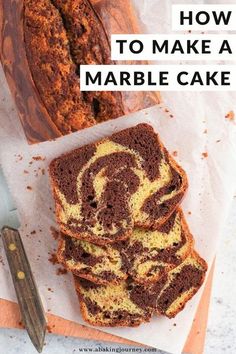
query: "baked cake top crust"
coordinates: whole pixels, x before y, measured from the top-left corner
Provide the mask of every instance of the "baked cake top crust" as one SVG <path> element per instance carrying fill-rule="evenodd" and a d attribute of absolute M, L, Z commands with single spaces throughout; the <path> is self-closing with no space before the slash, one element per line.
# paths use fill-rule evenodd
<path fill-rule="evenodd" d="M 93 125 L 99 122 L 118 117 L 124 115 L 121 92 L 80 92 L 80 64 L 110 64 L 110 49 L 108 40 L 102 23 L 88 0 L 24 0 L 24 38 L 27 57 L 33 80 L 42 101 L 56 127 L 64 135 Z"/>

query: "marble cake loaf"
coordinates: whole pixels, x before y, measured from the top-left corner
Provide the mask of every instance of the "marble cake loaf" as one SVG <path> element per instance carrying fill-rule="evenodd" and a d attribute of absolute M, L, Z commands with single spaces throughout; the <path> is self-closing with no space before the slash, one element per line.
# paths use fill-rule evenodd
<path fill-rule="evenodd" d="M 115 242 L 129 238 L 134 227 L 152 228 L 156 229 L 166 221 L 181 202 L 188 184 L 186 174 L 168 153 L 160 141 L 158 136 L 149 124 L 140 124 L 134 127 L 126 129 L 96 143 L 82 147 L 53 160 L 50 165 L 50 174 L 54 197 L 56 204 L 56 216 L 62 232 L 71 237 L 86 240 L 99 245 Z"/>
<path fill-rule="evenodd" d="M 88 0 L 24 0 L 24 38 L 27 58 L 34 83 L 42 101 L 53 122 L 62 134 L 67 134 L 109 119 L 116 118 L 124 114 L 121 92 L 80 92 L 80 64 L 111 64 L 109 42 L 101 21 Z"/>
<path fill-rule="evenodd" d="M 63 264 L 65 268 L 72 272 L 76 275 L 89 280 L 98 284 L 118 283 L 125 279 L 130 275 L 136 282 L 148 284 L 156 281 L 167 272 L 181 264 L 190 253 L 193 247 L 193 238 L 188 228 L 182 211 L 179 209 L 157 230 L 153 230 L 135 229 L 128 240 L 102 246 L 97 246 L 86 241 L 80 240 L 65 236 L 60 239 L 58 249 L 57 255 L 59 262 Z"/>
<path fill-rule="evenodd" d="M 130 278 L 117 285 L 113 284 L 105 285 L 98 285 L 75 276 L 75 284 L 80 302 L 81 312 L 85 321 L 96 326 L 131 326 L 138 325 L 150 319 L 153 313 L 157 313 L 171 318 L 176 316 L 185 306 L 187 302 L 191 299 L 201 286 L 204 280 L 207 269 L 205 262 L 194 250 L 191 255 L 179 266 L 164 276 L 152 286 L 137 285 Z"/>

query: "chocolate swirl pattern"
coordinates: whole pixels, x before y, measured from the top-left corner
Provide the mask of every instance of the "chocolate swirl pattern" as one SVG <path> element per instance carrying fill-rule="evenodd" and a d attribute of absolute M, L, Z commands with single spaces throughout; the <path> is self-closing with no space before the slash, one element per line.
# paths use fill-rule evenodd
<path fill-rule="evenodd" d="M 144 124 L 140 124 L 135 127 L 127 129 L 97 143 L 80 148 L 53 161 L 50 166 L 50 172 L 56 205 L 56 214 L 62 232 L 75 238 L 82 239 L 101 245 L 127 239 L 135 226 L 147 228 L 158 228 L 170 216 L 182 199 L 187 186 L 186 174 L 174 161 L 169 155 L 151 126 Z"/>
<path fill-rule="evenodd" d="M 106 326 L 134 326 L 149 320 L 153 313 L 162 314 L 170 318 L 174 317 L 177 313 L 183 309 L 187 301 L 191 299 L 203 283 L 207 268 L 205 262 L 194 250 L 183 263 L 170 272 L 166 274 L 157 282 L 149 287 L 140 285 L 134 282 L 130 279 L 123 281 L 118 285 L 114 284 L 100 285 L 75 277 L 75 285 L 80 301 L 81 312 L 85 320 L 93 325 Z"/>
<path fill-rule="evenodd" d="M 119 284 L 104 285 L 100 285 L 92 283 L 87 280 L 81 279 L 74 276 L 76 289 L 80 300 L 80 306 L 82 314 L 86 321 L 93 325 L 100 326 L 125 326 L 134 327 L 139 325 L 144 322 L 149 322 L 154 311 L 152 308 L 145 308 L 135 301 L 135 295 L 134 297 L 135 290 L 133 290 L 133 299 L 131 298 L 130 287 L 130 281 L 124 281 Z"/>
<path fill-rule="evenodd" d="M 64 236 L 60 239 L 57 255 L 58 259 L 65 267 L 76 275 L 99 284 L 119 283 L 130 275 L 136 282 L 146 284 L 158 281 L 167 272 L 181 264 L 191 252 L 193 245 L 193 239 L 184 218 L 182 211 L 179 208 L 159 230 L 147 230 L 135 228 L 127 241 L 120 242 L 103 246 L 98 246 L 88 242 Z"/>
<path fill-rule="evenodd" d="M 134 301 L 136 298 L 136 303 L 140 306 L 144 304 L 149 308 L 154 310 L 159 314 L 172 318 L 176 316 L 176 314 L 183 310 L 186 304 L 195 294 L 199 289 L 204 281 L 207 269 L 207 263 L 199 256 L 197 252 L 193 250 L 187 258 L 178 266 L 169 272 L 163 275 L 159 281 L 148 287 L 144 287 L 141 285 L 134 284 L 132 289 L 130 298 Z M 134 291 L 134 296 L 132 296 L 132 291 Z M 136 295 L 140 293 L 140 297 Z"/>

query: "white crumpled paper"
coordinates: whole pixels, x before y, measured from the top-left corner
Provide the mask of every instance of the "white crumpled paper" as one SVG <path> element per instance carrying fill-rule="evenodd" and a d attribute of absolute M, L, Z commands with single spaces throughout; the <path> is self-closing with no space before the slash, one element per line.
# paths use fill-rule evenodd
<path fill-rule="evenodd" d="M 51 159 L 78 146 L 95 141 L 116 131 L 143 122 L 148 122 L 158 131 L 163 142 L 170 152 L 177 151 L 177 160 L 186 171 L 189 179 L 189 189 L 182 205 L 191 230 L 195 237 L 197 250 L 207 261 L 210 268 L 216 252 L 219 236 L 224 237 L 224 223 L 235 191 L 236 171 L 236 135 L 235 122 L 224 118 L 229 111 L 236 111 L 236 93 L 163 93 L 164 104 L 119 119 L 104 123 L 92 128 L 53 141 L 31 146 L 27 145 L 1 71 L 0 80 L 1 87 L 0 98 L 0 161 L 16 204 L 21 221 L 21 234 L 46 310 L 63 318 L 84 324 L 80 314 L 78 302 L 70 274 L 57 276 L 58 266 L 53 266 L 48 260 L 57 247 L 57 243 L 51 236 L 50 227 L 55 225 L 53 210 L 54 206 L 51 194 L 47 169 Z M 107 329 L 101 330 L 173 353 L 181 353 L 191 326 L 203 288 L 188 304 L 184 310 L 173 320 L 154 317 L 152 321 L 137 328 Z M 162 24 L 166 31 L 171 22 L 166 7 L 161 6 L 164 2 L 156 1 L 134 1 L 142 9 L 141 18 L 148 32 L 149 13 L 155 13 L 149 28 L 151 32 L 162 32 Z M 1 247 L 0 254 L 6 266 L 0 266 L 0 298 L 16 301 L 6 260 Z M 46 160 L 35 160 L 31 158 L 40 155 Z M 202 153 L 207 153 L 209 157 L 204 157 Z M 157 11 L 159 5 L 162 11 Z M 45 168 L 45 175 L 41 172 Z M 164 108 L 168 107 L 169 113 Z M 26 188 L 30 186 L 32 190 Z"/>

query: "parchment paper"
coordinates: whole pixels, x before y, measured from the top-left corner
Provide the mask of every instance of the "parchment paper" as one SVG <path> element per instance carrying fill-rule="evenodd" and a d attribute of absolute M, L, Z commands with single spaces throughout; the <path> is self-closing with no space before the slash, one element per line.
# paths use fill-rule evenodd
<path fill-rule="evenodd" d="M 210 268 L 216 252 L 219 236 L 224 237 L 224 227 L 226 216 L 236 189 L 236 134 L 235 121 L 224 118 L 229 111 L 236 111 L 236 93 L 164 93 L 164 104 L 116 120 L 104 123 L 92 128 L 53 141 L 31 146 L 27 145 L 1 71 L 0 116 L 0 161 L 16 203 L 21 221 L 21 233 L 25 246 L 46 310 L 63 318 L 84 324 L 81 318 L 77 299 L 70 274 L 57 275 L 58 266 L 53 266 L 48 259 L 55 251 L 57 243 L 51 236 L 50 227 L 55 225 L 53 210 L 54 206 L 50 190 L 47 168 L 52 158 L 81 145 L 89 143 L 114 132 L 141 122 L 149 122 L 159 133 L 162 140 L 170 152 L 177 151 L 177 160 L 187 172 L 189 180 L 189 189 L 183 203 L 183 207 L 191 230 L 195 237 L 197 250 L 207 261 Z M 172 320 L 161 317 L 153 318 L 151 322 L 134 329 L 101 329 L 107 332 L 174 353 L 180 353 L 186 341 L 202 291 L 202 289 L 187 305 L 184 311 Z M 160 1 L 139 1 L 142 19 L 147 32 L 151 13 L 156 13 L 151 18 L 150 28 L 152 32 L 162 32 L 161 28 L 170 22 L 167 12 Z M 1 256 L 5 265 L 0 265 L 0 297 L 9 300 L 16 300 L 4 254 L 1 247 Z M 34 156 L 43 156 L 46 160 L 33 160 Z M 161 6 L 161 12 L 156 10 Z"/>

